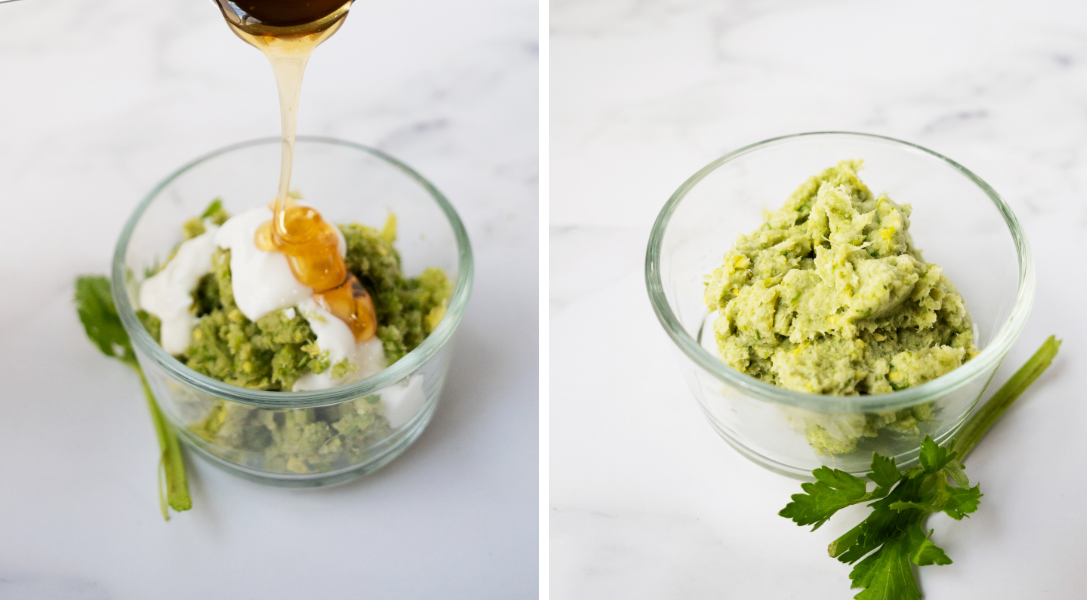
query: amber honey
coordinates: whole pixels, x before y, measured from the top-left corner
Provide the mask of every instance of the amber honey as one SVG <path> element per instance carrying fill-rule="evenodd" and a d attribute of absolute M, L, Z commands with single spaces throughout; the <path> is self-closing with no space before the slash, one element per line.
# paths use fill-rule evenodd
<path fill-rule="evenodd" d="M 376 316 L 372 298 L 359 281 L 348 272 L 338 249 L 339 237 L 333 225 L 324 220 L 316 209 L 296 204 L 288 195 L 293 159 L 298 107 L 303 73 L 312 50 L 338 30 L 346 16 L 352 2 L 340 0 L 245 0 L 238 2 L 219 1 L 220 9 L 235 34 L 264 53 L 271 63 L 277 84 L 281 110 L 283 143 L 280 180 L 276 197 L 272 204 L 273 217 L 257 231 L 255 243 L 262 251 L 277 250 L 285 254 L 293 274 L 299 282 L 313 289 L 315 301 L 350 327 L 357 341 L 364 341 L 376 334 Z"/>
<path fill-rule="evenodd" d="M 348 272 L 338 249 L 339 237 L 333 227 L 313 208 L 299 205 L 288 197 L 282 204 L 283 208 L 275 213 L 274 218 L 261 226 L 256 235 L 256 246 L 263 251 L 278 250 L 285 254 L 293 274 L 300 283 L 314 289 L 314 298 L 322 307 L 351 327 L 357 341 L 364 341 L 376 334 L 376 317 L 372 298 L 355 276 Z"/>

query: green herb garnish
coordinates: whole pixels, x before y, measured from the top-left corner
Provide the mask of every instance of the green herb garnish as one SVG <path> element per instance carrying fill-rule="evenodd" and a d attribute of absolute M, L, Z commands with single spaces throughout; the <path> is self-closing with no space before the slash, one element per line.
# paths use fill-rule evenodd
<path fill-rule="evenodd" d="M 874 453 L 869 478 L 876 486 L 869 492 L 865 480 L 840 470 L 822 467 L 812 471 L 816 481 L 802 484 L 803 494 L 792 495 L 792 500 L 779 514 L 802 526 L 811 524 L 813 532 L 844 507 L 868 502 L 872 512 L 862 522 L 830 544 L 828 554 L 844 563 L 856 564 L 850 574 L 853 588 L 865 588 L 854 597 L 858 600 L 919 600 L 921 596 L 913 566 L 942 565 L 951 564 L 951 559 L 929 539 L 932 533 L 923 526 L 930 513 L 942 512 L 958 521 L 977 510 L 982 495 L 978 485 L 970 487 L 961 462 L 988 430 L 1018 397 L 1051 363 L 1061 343 L 1051 336 L 1031 358 L 970 418 L 957 438 L 942 446 L 926 436 L 920 447 L 919 464 L 902 473 L 893 459 Z"/>
<path fill-rule="evenodd" d="M 177 435 L 169 425 L 157 404 L 144 374 L 138 363 L 129 338 L 120 320 L 110 292 L 110 283 L 107 278 L 99 276 L 82 276 L 77 279 L 75 298 L 80 319 L 90 340 L 106 355 L 119 360 L 134 369 L 139 376 L 157 434 L 160 448 L 160 468 L 164 475 L 159 486 L 160 503 L 164 519 L 169 520 L 167 504 L 176 511 L 189 510 L 192 506 L 183 459 Z"/>
<path fill-rule="evenodd" d="M 200 219 L 205 219 L 214 217 L 218 213 L 223 210 L 222 200 L 219 198 L 215 198 L 209 205 L 201 215 Z"/>

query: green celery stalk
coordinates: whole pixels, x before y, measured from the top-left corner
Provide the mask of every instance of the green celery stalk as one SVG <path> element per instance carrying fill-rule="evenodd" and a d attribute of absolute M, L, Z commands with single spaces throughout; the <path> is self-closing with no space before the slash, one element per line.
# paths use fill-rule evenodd
<path fill-rule="evenodd" d="M 1051 335 L 1035 353 L 968 421 L 955 440 L 953 448 L 960 460 L 964 459 L 973 449 L 984 435 L 1012 404 L 1026 388 L 1030 386 L 1050 365 L 1057 353 L 1061 342 Z"/>

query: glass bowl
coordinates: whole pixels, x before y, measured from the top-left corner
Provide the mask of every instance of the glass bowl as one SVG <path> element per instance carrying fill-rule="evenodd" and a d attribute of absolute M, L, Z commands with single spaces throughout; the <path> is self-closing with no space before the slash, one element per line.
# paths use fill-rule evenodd
<path fill-rule="evenodd" d="M 1035 281 L 1028 241 L 1011 209 L 989 185 L 956 162 L 917 145 L 881 136 L 840 132 L 800 134 L 767 140 L 724 155 L 689 178 L 666 203 L 653 226 L 648 245 L 645 276 L 651 303 L 675 350 L 684 378 L 714 429 L 744 456 L 771 470 L 795 477 L 810 477 L 810 471 L 824 464 L 856 474 L 867 473 L 873 451 L 896 458 L 900 467 L 915 464 L 920 441 L 926 435 L 943 444 L 961 427 L 1024 325 L 1032 305 Z M 762 208 L 777 209 L 803 181 L 844 159 L 864 159 L 862 178 L 875 195 L 884 192 L 896 203 L 913 205 L 910 231 L 926 262 L 938 264 L 962 295 L 974 322 L 977 355 L 953 371 L 921 385 L 883 395 L 833 396 L 796 392 L 772 385 L 730 368 L 702 344 L 713 348 L 712 335 L 702 338 L 708 311 L 703 299 L 705 277 L 718 267 L 739 233 L 749 233 L 762 225 Z M 843 454 L 826 454 L 826 445 L 811 443 L 824 436 L 858 440 L 854 451 Z M 879 426 L 903 410 L 916 415 L 916 427 L 898 430 Z"/>
<path fill-rule="evenodd" d="M 334 139 L 298 137 L 291 187 L 300 191 L 333 224 L 357 222 L 380 228 L 390 211 L 397 216 L 399 250 L 405 275 L 416 276 L 426 267 L 442 267 L 455 285 L 446 314 L 423 343 L 398 361 L 375 375 L 337 388 L 303 392 L 258 391 L 229 385 L 193 371 L 159 347 L 137 318 L 135 295 L 147 269 L 165 260 L 182 238 L 181 225 L 218 197 L 232 215 L 269 202 L 276 194 L 281 147 L 279 137 L 250 141 L 215 151 L 186 165 L 157 185 L 138 206 L 121 232 L 112 264 L 112 292 L 119 314 L 162 411 L 191 450 L 218 467 L 251 480 L 287 487 L 314 487 L 346 481 L 373 472 L 399 455 L 420 435 L 434 413 L 450 361 L 453 337 L 470 295 L 473 261 L 467 234 L 454 209 L 438 190 L 407 166 L 376 150 Z"/>

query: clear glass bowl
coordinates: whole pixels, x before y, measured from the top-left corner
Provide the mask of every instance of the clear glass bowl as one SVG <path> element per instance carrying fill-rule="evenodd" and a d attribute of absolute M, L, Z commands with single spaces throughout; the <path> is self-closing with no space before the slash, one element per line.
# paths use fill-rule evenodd
<path fill-rule="evenodd" d="M 434 413 L 449 364 L 453 337 L 470 295 L 474 264 L 467 234 L 454 209 L 438 190 L 407 166 L 376 150 L 334 139 L 298 137 L 292 183 L 333 224 L 356 222 L 381 227 L 390 211 L 397 216 L 399 250 L 405 275 L 416 276 L 426 267 L 443 268 L 455 285 L 446 315 L 434 331 L 417 348 L 378 374 L 341 387 L 307 392 L 258 391 L 232 386 L 195 372 L 164 351 L 143 328 L 136 315 L 135 297 L 146 269 L 164 260 L 182 239 L 181 225 L 218 197 L 233 215 L 268 202 L 276 193 L 281 145 L 279 138 L 256 140 L 218 150 L 185 165 L 156 186 L 139 205 L 122 230 L 112 264 L 112 291 L 118 312 L 161 408 L 188 446 L 213 464 L 242 477 L 279 486 L 308 487 L 333 484 L 370 473 L 394 459 L 420 435 Z"/>
<path fill-rule="evenodd" d="M 1011 209 L 989 185 L 954 161 L 916 145 L 884 137 L 856 133 L 832 132 L 802 134 L 772 139 L 737 150 L 709 164 L 686 181 L 665 204 L 651 231 L 646 258 L 646 280 L 652 306 L 673 343 L 685 380 L 715 430 L 744 456 L 767 468 L 786 475 L 804 477 L 822 464 L 854 473 L 867 472 L 873 452 L 896 457 L 900 466 L 915 463 L 920 440 L 928 434 L 941 443 L 953 436 L 973 408 L 1024 325 L 1032 305 L 1035 283 L 1033 264 L 1027 239 Z M 940 265 L 962 295 L 973 318 L 979 354 L 954 371 L 919 386 L 887 394 L 856 396 L 831 396 L 796 392 L 773 386 L 732 369 L 702 345 L 703 326 L 708 314 L 703 298 L 705 276 L 717 268 L 739 233 L 749 233 L 762 225 L 762 208 L 777 209 L 804 180 L 842 159 L 864 159 L 862 178 L 875 195 L 885 191 L 894 202 L 913 205 L 910 232 L 926 261 Z M 814 435 L 853 437 L 876 429 L 874 437 L 861 437 L 855 451 L 845 454 L 819 454 L 806 437 Z M 911 409 L 918 415 L 917 429 L 899 431 L 878 427 L 890 414 Z"/>

